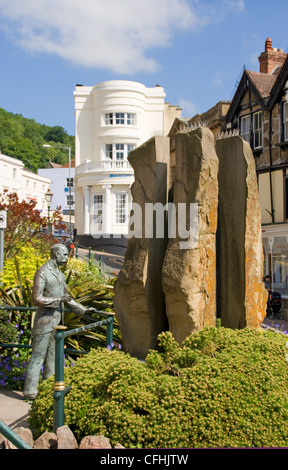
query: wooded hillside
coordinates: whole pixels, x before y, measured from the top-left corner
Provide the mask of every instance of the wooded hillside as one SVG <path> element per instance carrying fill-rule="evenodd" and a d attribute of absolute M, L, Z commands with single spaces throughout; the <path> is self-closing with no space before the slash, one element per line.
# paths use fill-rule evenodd
<path fill-rule="evenodd" d="M 14 114 L 0 108 L 0 151 L 4 154 L 21 160 L 27 168 L 36 173 L 39 168 L 47 168 L 50 159 L 53 163 L 63 164 L 68 162 L 68 151 L 64 149 L 47 148 L 43 148 L 43 144 L 71 146 L 71 158 L 74 159 L 74 145 L 75 137 L 67 134 L 63 127 L 57 126 L 53 127 L 38 123 L 33 119 L 26 118 L 19 114 Z"/>

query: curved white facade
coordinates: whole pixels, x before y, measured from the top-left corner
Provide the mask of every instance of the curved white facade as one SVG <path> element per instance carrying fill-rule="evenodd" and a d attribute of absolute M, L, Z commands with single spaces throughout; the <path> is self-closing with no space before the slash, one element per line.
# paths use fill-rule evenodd
<path fill-rule="evenodd" d="M 130 187 L 134 180 L 133 170 L 127 159 L 129 152 L 155 135 L 167 135 L 175 117 L 181 117 L 181 110 L 177 107 L 171 107 L 165 103 L 165 93 L 162 87 L 147 88 L 141 83 L 129 81 L 115 80 L 98 83 L 93 87 L 77 85 L 74 92 L 75 108 L 75 164 L 76 168 L 75 181 L 76 188 L 75 203 L 75 225 L 78 234 L 106 234 L 119 235 L 128 233 L 128 216 L 131 205 L 131 198 Z"/>

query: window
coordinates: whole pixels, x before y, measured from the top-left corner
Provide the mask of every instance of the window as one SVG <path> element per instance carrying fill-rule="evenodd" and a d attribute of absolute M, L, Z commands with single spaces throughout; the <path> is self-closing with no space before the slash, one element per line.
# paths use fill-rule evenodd
<path fill-rule="evenodd" d="M 262 112 L 257 112 L 253 114 L 252 119 L 253 124 L 252 135 L 253 141 L 251 138 L 251 119 L 250 115 L 245 116 L 241 117 L 240 126 L 240 133 L 242 138 L 250 144 L 253 149 L 257 148 L 262 147 Z"/>
<path fill-rule="evenodd" d="M 15 168 L 13 168 L 13 178 L 16 178 L 17 176 L 17 169 Z"/>
<path fill-rule="evenodd" d="M 125 114 L 123 113 L 115 113 L 115 124 L 118 125 L 124 125 L 125 123 Z"/>
<path fill-rule="evenodd" d="M 127 125 L 129 125 L 134 126 L 135 124 L 135 114 L 129 113 L 127 113 Z"/>
<path fill-rule="evenodd" d="M 115 148 L 116 152 L 115 157 L 116 155 L 116 160 L 124 160 L 125 152 L 124 144 L 115 144 Z"/>
<path fill-rule="evenodd" d="M 66 186 L 69 187 L 73 187 L 74 183 L 74 182 L 73 178 L 66 178 Z"/>
<path fill-rule="evenodd" d="M 284 137 L 284 141 L 288 140 L 288 102 L 285 102 L 283 105 L 283 119 Z"/>
<path fill-rule="evenodd" d="M 127 158 L 130 152 L 131 151 L 136 147 L 135 144 L 116 143 L 114 144 L 106 144 L 105 147 L 105 155 L 106 159 L 117 160 L 117 161 L 122 160 L 127 160 Z"/>
<path fill-rule="evenodd" d="M 124 224 L 126 221 L 126 194 L 124 193 L 117 193 L 119 194 L 115 194 L 115 218 L 116 224 Z"/>
<path fill-rule="evenodd" d="M 250 115 L 246 116 L 241 117 L 241 132 L 240 130 L 241 136 L 242 138 L 249 143 L 250 143 Z"/>
<path fill-rule="evenodd" d="M 66 195 L 66 206 L 72 206 L 74 203 L 73 199 L 73 195 Z"/>
<path fill-rule="evenodd" d="M 106 144 L 105 147 L 105 155 L 107 159 L 113 159 L 113 145 L 111 144 Z"/>
<path fill-rule="evenodd" d="M 253 147 L 255 148 L 262 147 L 262 112 L 258 112 L 253 115 Z"/>
<path fill-rule="evenodd" d="M 113 113 L 106 113 L 105 116 L 105 125 L 112 125 L 113 123 Z"/>
<path fill-rule="evenodd" d="M 136 120 L 136 115 L 137 114 L 133 113 L 115 112 L 117 113 L 105 113 L 105 125 L 128 126 L 135 126 Z"/>
<path fill-rule="evenodd" d="M 130 152 L 134 149 L 135 149 L 136 146 L 133 144 L 127 144 L 127 156 L 128 156 Z"/>
<path fill-rule="evenodd" d="M 285 177 L 284 180 L 284 214 L 286 221 L 288 218 L 288 177 Z"/>
<path fill-rule="evenodd" d="M 95 224 L 102 225 L 103 221 L 103 195 L 101 194 L 95 194 L 94 197 L 93 216 L 93 221 Z"/>

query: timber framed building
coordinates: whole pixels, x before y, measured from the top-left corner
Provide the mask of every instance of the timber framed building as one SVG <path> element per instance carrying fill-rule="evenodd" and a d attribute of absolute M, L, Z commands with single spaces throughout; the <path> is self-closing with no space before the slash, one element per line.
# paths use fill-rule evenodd
<path fill-rule="evenodd" d="M 265 51 L 259 55 L 260 71 L 256 72 L 244 69 L 242 76 L 226 116 L 224 129 L 238 129 L 242 138 L 249 142 L 255 158 L 261 208 L 263 247 L 265 255 L 265 273 L 270 274 L 272 279 L 272 289 L 281 293 L 283 298 L 288 299 L 288 163 L 288 54 L 284 53 L 282 49 L 273 48 L 271 39 L 267 38 L 265 44 Z"/>

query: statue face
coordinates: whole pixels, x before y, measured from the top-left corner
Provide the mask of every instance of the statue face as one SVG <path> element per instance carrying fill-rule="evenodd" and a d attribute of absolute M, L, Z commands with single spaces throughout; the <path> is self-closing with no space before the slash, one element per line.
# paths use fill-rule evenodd
<path fill-rule="evenodd" d="M 62 245 L 56 253 L 56 262 L 58 266 L 63 266 L 67 263 L 69 256 L 67 248 L 63 244 L 63 248 Z"/>

